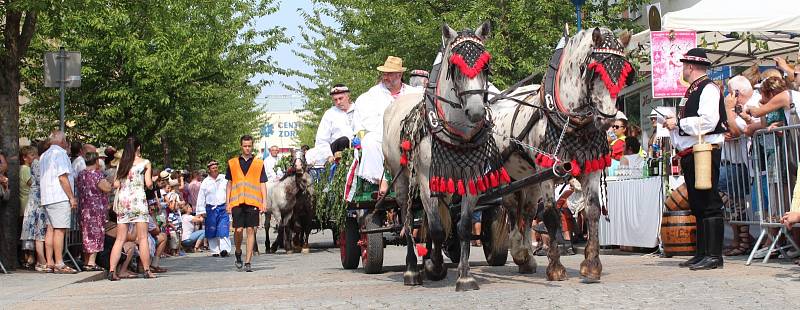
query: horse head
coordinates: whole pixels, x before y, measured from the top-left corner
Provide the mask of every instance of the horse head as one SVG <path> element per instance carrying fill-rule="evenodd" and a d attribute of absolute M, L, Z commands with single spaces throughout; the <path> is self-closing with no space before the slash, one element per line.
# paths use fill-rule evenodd
<path fill-rule="evenodd" d="M 614 118 L 617 111 L 616 106 L 617 95 L 627 84 L 629 75 L 633 73 L 633 68 L 626 59 L 623 50 L 623 46 L 611 31 L 605 28 L 583 29 L 568 40 L 565 35 L 558 47 L 563 46 L 563 51 L 555 69 L 553 80 L 553 98 L 545 98 L 545 103 L 553 106 L 561 112 L 570 115 L 571 121 L 575 124 L 584 125 L 592 121 L 597 128 L 601 128 L 609 121 Z M 550 62 L 553 67 L 556 58 Z"/>
<path fill-rule="evenodd" d="M 442 27 L 442 33 L 443 47 L 441 51 L 441 59 L 444 63 L 436 78 L 435 99 L 439 117 L 447 122 L 448 130 L 455 132 L 465 140 L 469 140 L 483 125 L 486 115 L 486 109 L 490 55 L 483 44 L 490 32 L 489 22 L 485 22 L 475 30 L 466 30 L 457 32 L 444 23 Z"/>
<path fill-rule="evenodd" d="M 305 152 L 300 149 L 293 151 L 292 158 L 292 167 L 296 174 L 295 181 L 298 187 L 298 192 L 302 193 L 306 191 L 310 184 L 310 177 L 306 173 L 308 167 L 305 156 Z"/>

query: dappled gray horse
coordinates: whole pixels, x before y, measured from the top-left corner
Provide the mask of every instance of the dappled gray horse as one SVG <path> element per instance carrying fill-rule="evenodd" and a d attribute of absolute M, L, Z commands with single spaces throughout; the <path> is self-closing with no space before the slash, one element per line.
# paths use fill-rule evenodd
<path fill-rule="evenodd" d="M 596 28 L 582 31 L 570 38 L 564 37 L 552 58 L 542 86 L 536 85 L 517 88 L 508 98 L 500 100 L 492 106 L 495 123 L 495 137 L 503 152 L 506 169 L 513 179 L 521 179 L 540 169 L 546 169 L 568 162 L 573 170 L 566 172 L 579 180 L 583 191 L 582 203 L 588 204 L 585 209 L 588 228 L 588 243 L 585 250 L 585 260 L 581 263 L 580 272 L 586 282 L 599 281 L 602 269 L 599 258 L 598 221 L 601 212 L 600 199 L 601 179 L 604 174 L 604 168 L 610 165 L 609 149 L 605 134 L 609 122 L 617 112 L 615 105 L 617 95 L 627 82 L 632 70 L 622 51 L 622 46 L 609 29 Z M 519 201 L 515 204 L 505 204 L 509 212 L 511 254 L 521 273 L 536 272 L 536 267 L 530 237 L 531 225 L 539 199 L 543 198 L 545 209 L 543 220 L 550 236 L 548 256 L 550 262 L 546 271 L 548 280 L 566 280 L 566 271 L 560 261 L 556 235 L 560 232 L 560 214 L 555 208 L 553 187 L 556 179 L 529 187 L 506 201 Z"/>
<path fill-rule="evenodd" d="M 425 275 L 432 280 L 440 280 L 446 277 L 447 271 L 443 261 L 442 246 L 451 230 L 451 218 L 447 207 L 454 193 L 462 196 L 457 230 L 460 240 L 460 254 L 456 291 L 478 289 L 478 285 L 469 272 L 469 263 L 471 232 L 471 216 L 480 193 L 498 185 L 501 178 L 507 181 L 509 176 L 500 170 L 498 149 L 491 134 L 491 120 L 487 119 L 486 106 L 489 61 L 491 57 L 483 44 L 490 31 L 488 23 L 484 23 L 474 31 L 466 30 L 458 33 L 445 24 L 442 28 L 442 48 L 431 73 L 431 80 L 424 94 L 401 96 L 385 110 L 383 150 L 386 165 L 392 175 L 398 176 L 394 184 L 398 202 L 403 208 L 403 232 L 407 242 L 406 269 L 403 282 L 407 285 L 422 285 L 422 280 L 417 264 L 414 241 L 411 235 L 412 212 L 410 212 L 411 200 L 417 190 L 423 205 L 433 247 L 429 259 L 424 261 Z"/>
<path fill-rule="evenodd" d="M 306 166 L 304 153 L 298 150 L 293 154 L 292 165 L 280 180 L 269 183 L 267 196 L 273 219 L 278 223 L 276 240 L 268 250 L 274 253 L 277 249 L 281 243 L 288 255 L 301 248 L 307 252 L 307 236 L 304 224 L 311 211 L 311 197 L 313 197 L 313 188 L 310 174 L 306 172 Z M 310 233 L 310 218 L 308 218 L 308 229 Z"/>

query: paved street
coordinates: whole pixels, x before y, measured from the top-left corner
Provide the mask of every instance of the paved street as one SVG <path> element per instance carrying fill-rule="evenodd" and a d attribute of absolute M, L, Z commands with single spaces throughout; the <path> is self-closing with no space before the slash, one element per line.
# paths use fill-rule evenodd
<path fill-rule="evenodd" d="M 387 246 L 385 262 L 387 273 L 366 276 L 361 270 L 341 270 L 338 248 L 332 248 L 330 233 L 312 235 L 313 248 L 312 254 L 264 255 L 254 257 L 254 273 L 235 272 L 232 256 L 225 259 L 209 257 L 204 253 L 163 260 L 163 265 L 171 271 L 154 280 L 91 281 L 80 283 L 71 283 L 86 278 L 91 274 L 67 275 L 44 275 L 22 272 L 11 275 L 0 275 L 0 309 L 111 309 L 116 308 L 161 309 L 208 308 L 238 309 L 243 308 L 324 308 L 341 309 L 364 308 L 418 309 L 527 308 L 615 308 L 630 309 L 653 308 L 713 308 L 717 309 L 782 307 L 800 305 L 800 268 L 777 260 L 766 265 L 759 263 L 746 267 L 743 260 L 727 260 L 724 270 L 696 272 L 678 268 L 679 258 L 668 259 L 630 255 L 602 255 L 604 266 L 602 283 L 596 284 L 581 284 L 577 271 L 582 255 L 563 257 L 570 279 L 563 282 L 548 282 L 544 277 L 545 257 L 538 258 L 538 273 L 531 275 L 518 275 L 512 262 L 502 267 L 488 267 L 483 263 L 482 252 L 473 251 L 474 273 L 481 286 L 479 291 L 460 293 L 454 291 L 456 272 L 451 268 L 446 280 L 439 282 L 426 281 L 423 287 L 405 287 L 402 281 L 403 248 Z"/>

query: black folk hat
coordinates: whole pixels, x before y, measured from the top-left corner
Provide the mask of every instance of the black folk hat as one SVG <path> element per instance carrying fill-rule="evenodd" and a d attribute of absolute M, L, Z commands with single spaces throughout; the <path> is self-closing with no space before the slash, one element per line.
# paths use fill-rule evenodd
<path fill-rule="evenodd" d="M 682 62 L 689 63 L 698 64 L 710 67 L 711 63 L 707 56 L 705 50 L 701 48 L 692 48 L 679 60 Z"/>

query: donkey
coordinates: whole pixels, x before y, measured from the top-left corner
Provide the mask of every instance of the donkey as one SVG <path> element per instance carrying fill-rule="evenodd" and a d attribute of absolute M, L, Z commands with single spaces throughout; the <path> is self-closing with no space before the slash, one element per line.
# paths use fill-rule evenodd
<path fill-rule="evenodd" d="M 570 174 L 579 181 L 583 192 L 581 203 L 589 205 L 585 208 L 588 227 L 588 243 L 585 250 L 585 258 L 580 267 L 580 273 L 586 283 L 599 281 L 603 266 L 599 259 L 598 224 L 600 213 L 600 187 L 604 168 L 610 164 L 609 149 L 604 132 L 617 111 L 615 104 L 617 94 L 626 84 L 632 69 L 622 53 L 622 46 L 612 32 L 604 28 L 581 31 L 571 38 L 563 37 L 552 58 L 542 86 L 525 86 L 498 100 L 491 108 L 494 116 L 495 134 L 506 160 L 504 164 L 512 178 L 521 179 L 540 169 L 550 168 L 559 163 L 570 163 L 572 167 Z M 506 202 L 520 200 L 518 204 L 504 203 L 509 212 L 511 254 L 521 273 L 531 273 L 537 271 L 530 240 L 531 224 L 539 200 L 543 198 L 546 207 L 543 216 L 544 223 L 551 237 L 548 252 L 549 264 L 546 271 L 548 280 L 563 280 L 567 278 L 566 271 L 559 259 L 560 254 L 555 236 L 559 233 L 560 219 L 553 197 L 556 179 L 527 188 Z"/>
<path fill-rule="evenodd" d="M 472 238 L 471 215 L 477 203 L 479 191 L 484 191 L 492 184 L 487 176 L 492 175 L 495 184 L 498 178 L 497 149 L 491 134 L 491 120 L 487 118 L 486 96 L 488 92 L 488 76 L 490 55 L 483 45 L 490 32 L 489 22 L 481 24 L 475 31 L 467 30 L 458 33 L 447 25 L 442 25 L 442 48 L 432 71 L 431 79 L 424 94 L 411 94 L 400 97 L 386 109 L 384 116 L 384 138 L 382 147 L 386 166 L 391 174 L 397 177 L 394 183 L 398 203 L 402 207 L 403 225 L 402 233 L 407 243 L 406 269 L 404 276 L 404 285 L 422 285 L 422 278 L 418 269 L 414 241 L 411 235 L 412 212 L 410 200 L 417 189 L 424 208 L 429 234 L 433 247 L 424 263 L 425 275 L 431 280 L 437 281 L 445 278 L 447 273 L 442 254 L 442 247 L 451 230 L 450 212 L 447 208 L 454 194 L 462 195 L 457 231 L 460 238 L 460 253 L 456 291 L 477 290 L 479 286 L 469 271 L 470 242 Z"/>
<path fill-rule="evenodd" d="M 296 151 L 293 155 L 292 161 L 293 165 L 279 181 L 270 182 L 267 195 L 270 202 L 272 217 L 278 224 L 278 236 L 269 250 L 274 253 L 282 244 L 287 254 L 291 254 L 299 248 L 303 247 L 303 252 L 307 252 L 307 238 L 305 225 L 310 226 L 310 220 L 306 221 L 307 216 L 313 217 L 311 202 L 313 188 L 310 174 L 306 173 L 306 166 L 303 151 Z"/>

